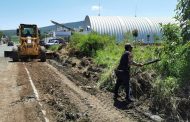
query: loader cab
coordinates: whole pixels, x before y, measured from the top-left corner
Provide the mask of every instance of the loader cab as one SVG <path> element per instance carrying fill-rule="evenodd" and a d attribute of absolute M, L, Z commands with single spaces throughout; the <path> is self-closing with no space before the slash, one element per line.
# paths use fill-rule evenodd
<path fill-rule="evenodd" d="M 29 25 L 21 24 L 20 29 L 20 36 L 23 37 L 34 37 L 34 38 L 38 36 L 38 30 L 36 25 Z"/>
<path fill-rule="evenodd" d="M 40 30 L 38 30 L 37 25 L 31 25 L 21 24 L 19 28 L 18 30 L 17 28 L 17 36 L 24 37 L 29 37 L 27 36 L 34 38 L 40 37 Z"/>

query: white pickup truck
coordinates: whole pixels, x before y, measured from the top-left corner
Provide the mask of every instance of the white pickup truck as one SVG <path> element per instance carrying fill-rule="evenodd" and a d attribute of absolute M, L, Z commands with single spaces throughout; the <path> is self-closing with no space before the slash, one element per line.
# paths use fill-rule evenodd
<path fill-rule="evenodd" d="M 53 45 L 61 44 L 65 43 L 64 40 L 58 39 L 48 39 L 50 40 L 46 43 L 45 44 L 46 49 L 47 48 Z"/>

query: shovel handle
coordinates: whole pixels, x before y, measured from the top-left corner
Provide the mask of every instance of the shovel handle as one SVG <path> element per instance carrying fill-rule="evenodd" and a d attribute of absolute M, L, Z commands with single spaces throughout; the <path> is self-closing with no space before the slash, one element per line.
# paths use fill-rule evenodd
<path fill-rule="evenodd" d="M 160 62 L 160 59 L 157 59 L 144 63 L 144 65 L 147 65 L 158 62 L 159 60 Z"/>

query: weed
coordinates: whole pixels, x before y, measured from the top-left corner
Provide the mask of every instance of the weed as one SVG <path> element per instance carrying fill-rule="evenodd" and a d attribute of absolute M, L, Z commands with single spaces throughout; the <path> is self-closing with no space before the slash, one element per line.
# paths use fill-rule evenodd
<path fill-rule="evenodd" d="M 48 50 L 54 51 L 58 51 L 61 45 L 57 44 L 55 45 L 53 45 L 48 48 Z"/>

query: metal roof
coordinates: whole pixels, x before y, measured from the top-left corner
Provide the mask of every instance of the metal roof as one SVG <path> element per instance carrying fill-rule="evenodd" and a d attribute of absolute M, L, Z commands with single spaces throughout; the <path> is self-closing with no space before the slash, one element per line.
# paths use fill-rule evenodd
<path fill-rule="evenodd" d="M 148 41 L 148 39 L 147 35 L 150 35 L 149 40 L 150 43 L 153 43 L 154 41 L 155 36 L 161 37 L 161 31 L 160 24 L 176 23 L 175 19 L 163 17 L 156 17 L 152 18 L 144 17 L 134 17 L 116 16 L 86 16 L 85 19 L 85 23 L 84 21 L 85 28 L 90 27 L 90 28 L 91 31 L 95 31 L 101 34 L 108 34 L 116 37 L 117 41 L 118 39 L 119 41 L 124 39 L 124 34 L 128 32 L 131 32 L 136 29 L 138 30 L 138 35 L 137 40 L 140 40 L 146 42 Z"/>

